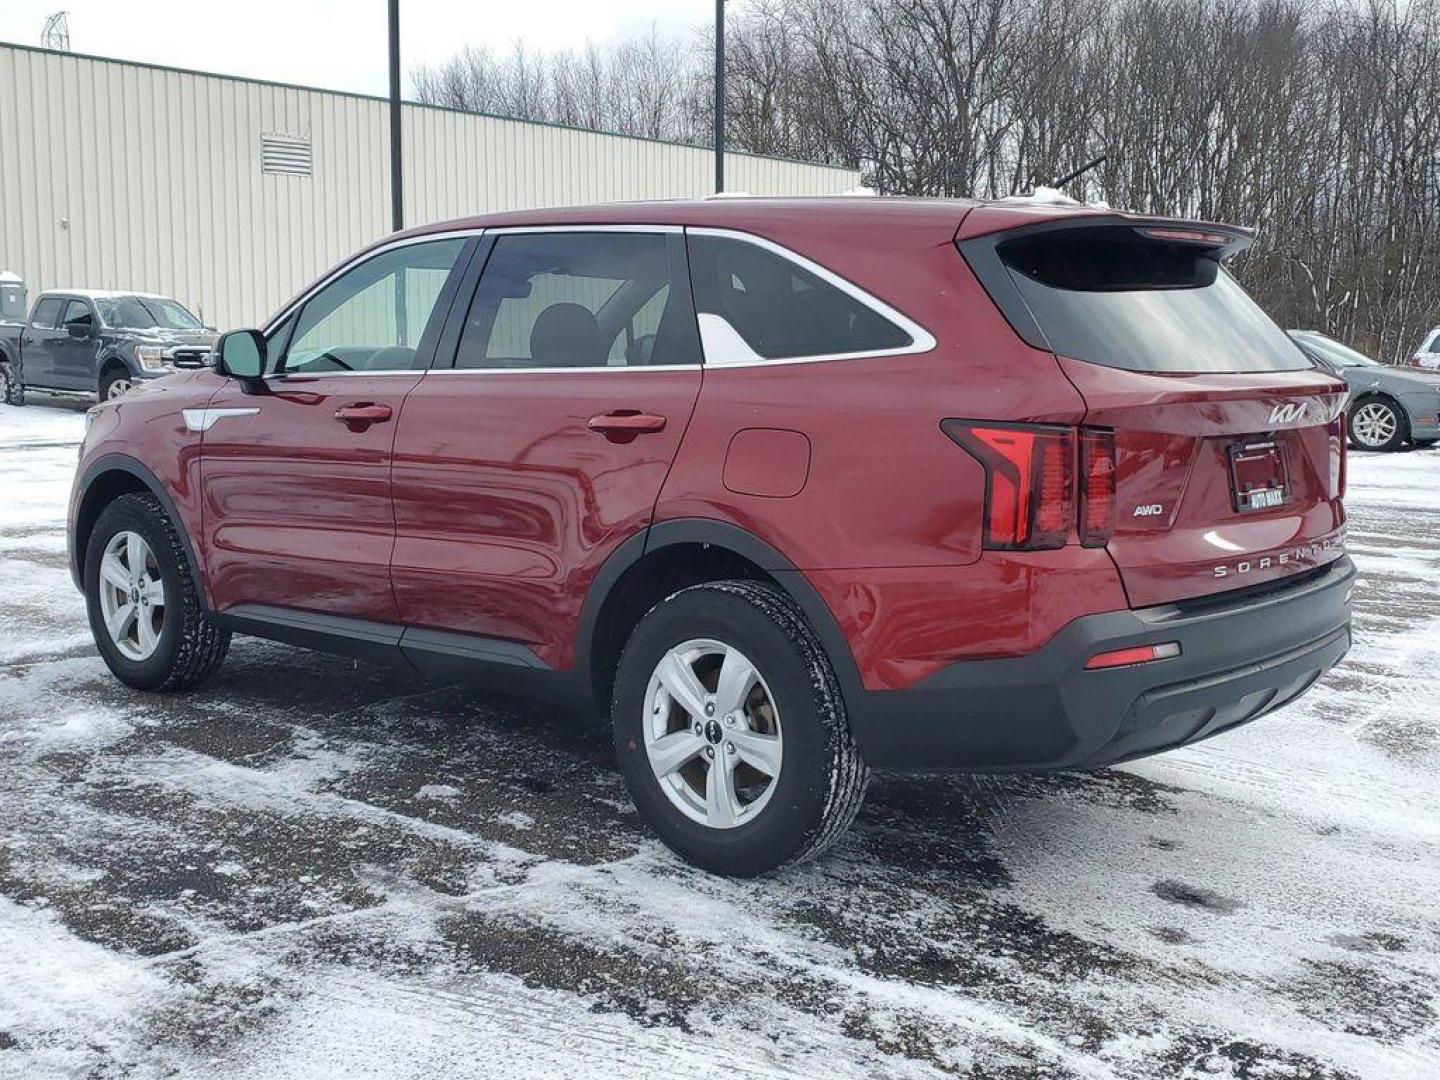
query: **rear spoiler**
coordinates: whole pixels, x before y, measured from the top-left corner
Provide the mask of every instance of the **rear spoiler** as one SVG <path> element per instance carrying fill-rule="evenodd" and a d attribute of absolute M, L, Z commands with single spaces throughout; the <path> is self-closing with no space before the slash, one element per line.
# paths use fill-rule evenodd
<path fill-rule="evenodd" d="M 1119 214 L 1076 214 L 1013 228 L 1004 228 L 956 242 L 956 246 L 992 300 L 1019 336 L 1033 348 L 1052 351 L 1047 339 L 1015 285 L 998 249 L 1003 245 L 1019 239 L 1051 233 L 1102 228 L 1124 228 L 1157 242 L 1193 246 L 1199 256 L 1221 262 L 1249 248 L 1255 242 L 1256 230 L 1243 227 L 1171 218 L 1145 218 Z"/>

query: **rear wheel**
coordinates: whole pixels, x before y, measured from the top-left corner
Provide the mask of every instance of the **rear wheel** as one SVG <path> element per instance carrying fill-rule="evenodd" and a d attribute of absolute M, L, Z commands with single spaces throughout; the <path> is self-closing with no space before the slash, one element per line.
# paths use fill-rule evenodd
<path fill-rule="evenodd" d="M 145 690 L 183 690 L 199 683 L 216 671 L 227 651 L 231 635 L 204 610 L 193 579 L 181 537 L 156 497 L 147 493 L 118 497 L 100 513 L 87 545 L 83 578 L 90 624 L 99 652 L 114 675 L 129 686 Z"/>
<path fill-rule="evenodd" d="M 1352 440 L 1358 448 L 1376 451 L 1396 451 L 1405 440 L 1406 432 L 1405 420 L 1397 407 L 1387 399 L 1372 397 L 1360 400 L 1352 409 L 1349 420 L 1349 429 Z"/>
<path fill-rule="evenodd" d="M 100 401 L 110 401 L 122 396 L 132 389 L 133 381 L 128 371 L 121 368 L 112 368 L 103 375 L 99 384 L 98 395 Z"/>
<path fill-rule="evenodd" d="M 7 361 L 0 361 L 0 399 L 6 404 L 14 406 L 21 406 L 25 405 L 24 388 L 11 364 Z"/>
<path fill-rule="evenodd" d="M 611 716 L 620 768 L 638 809 L 664 842 L 688 861 L 713 872 L 749 877 L 820 854 L 840 837 L 859 811 L 869 774 L 852 740 L 839 686 L 824 650 L 790 597 L 772 585 L 749 581 L 729 581 L 686 588 L 659 604 L 641 621 L 621 655 Z"/>

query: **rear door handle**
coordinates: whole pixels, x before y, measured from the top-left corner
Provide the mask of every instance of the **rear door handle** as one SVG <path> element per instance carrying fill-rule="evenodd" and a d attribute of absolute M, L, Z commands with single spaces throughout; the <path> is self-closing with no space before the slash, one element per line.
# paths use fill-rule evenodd
<path fill-rule="evenodd" d="M 613 442 L 628 442 L 641 433 L 653 433 L 662 431 L 666 425 L 666 418 L 660 415 L 625 409 L 597 415 L 590 418 L 587 424 L 590 430 L 600 433 Z"/>
<path fill-rule="evenodd" d="M 359 402 L 337 408 L 334 414 L 335 419 L 344 423 L 353 431 L 364 431 L 370 424 L 390 421 L 393 414 L 389 405 L 364 402 Z"/>

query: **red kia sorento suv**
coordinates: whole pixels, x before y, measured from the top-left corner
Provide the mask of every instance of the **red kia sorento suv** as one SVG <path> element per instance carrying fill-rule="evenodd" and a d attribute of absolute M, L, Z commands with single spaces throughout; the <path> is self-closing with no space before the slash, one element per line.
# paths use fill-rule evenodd
<path fill-rule="evenodd" d="M 720 873 L 750 875 L 824 851 L 854 819 L 872 769 L 990 771 L 1092 768 L 1173 748 L 1255 719 L 1303 693 L 1348 650 L 1353 566 L 1344 552 L 1345 386 L 1316 368 L 1221 266 L 1252 237 L 1232 227 L 1020 202 L 836 198 L 655 203 L 509 213 L 430 226 L 394 236 L 343 262 L 257 330 L 225 335 L 212 368 L 175 374 L 91 411 L 69 514 L 71 562 L 101 654 L 119 680 L 140 690 L 182 690 L 214 672 L 236 631 L 580 704 L 610 717 L 620 770 L 646 822 L 685 859 Z"/>

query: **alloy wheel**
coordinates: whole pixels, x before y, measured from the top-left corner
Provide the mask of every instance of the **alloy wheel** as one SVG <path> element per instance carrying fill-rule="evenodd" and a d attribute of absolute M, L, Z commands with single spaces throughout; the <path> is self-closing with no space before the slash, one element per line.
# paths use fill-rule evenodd
<path fill-rule="evenodd" d="M 1354 414 L 1351 420 L 1351 431 L 1357 442 L 1368 448 L 1377 448 L 1383 446 L 1395 437 L 1398 427 L 1399 420 L 1393 409 L 1382 402 L 1372 401 L 1360 407 Z"/>
<path fill-rule="evenodd" d="M 129 660 L 143 661 L 149 658 L 158 646 L 165 616 L 165 594 L 159 567 L 152 551 L 145 539 L 134 531 L 123 531 L 116 534 L 107 545 L 101 560 L 98 583 L 100 607 L 107 633 L 118 651 Z"/>
<path fill-rule="evenodd" d="M 108 383 L 106 389 L 106 400 L 113 400 L 122 396 L 131 390 L 132 386 L 132 380 L 126 376 L 121 376 Z"/>
<path fill-rule="evenodd" d="M 756 819 L 771 798 L 783 764 L 783 743 L 779 713 L 769 689 L 753 662 L 736 648 L 715 640 L 697 638 L 666 651 L 651 676 L 645 699 L 644 731 L 647 755 L 652 770 L 668 800 L 691 820 L 715 829 L 730 829 Z"/>

